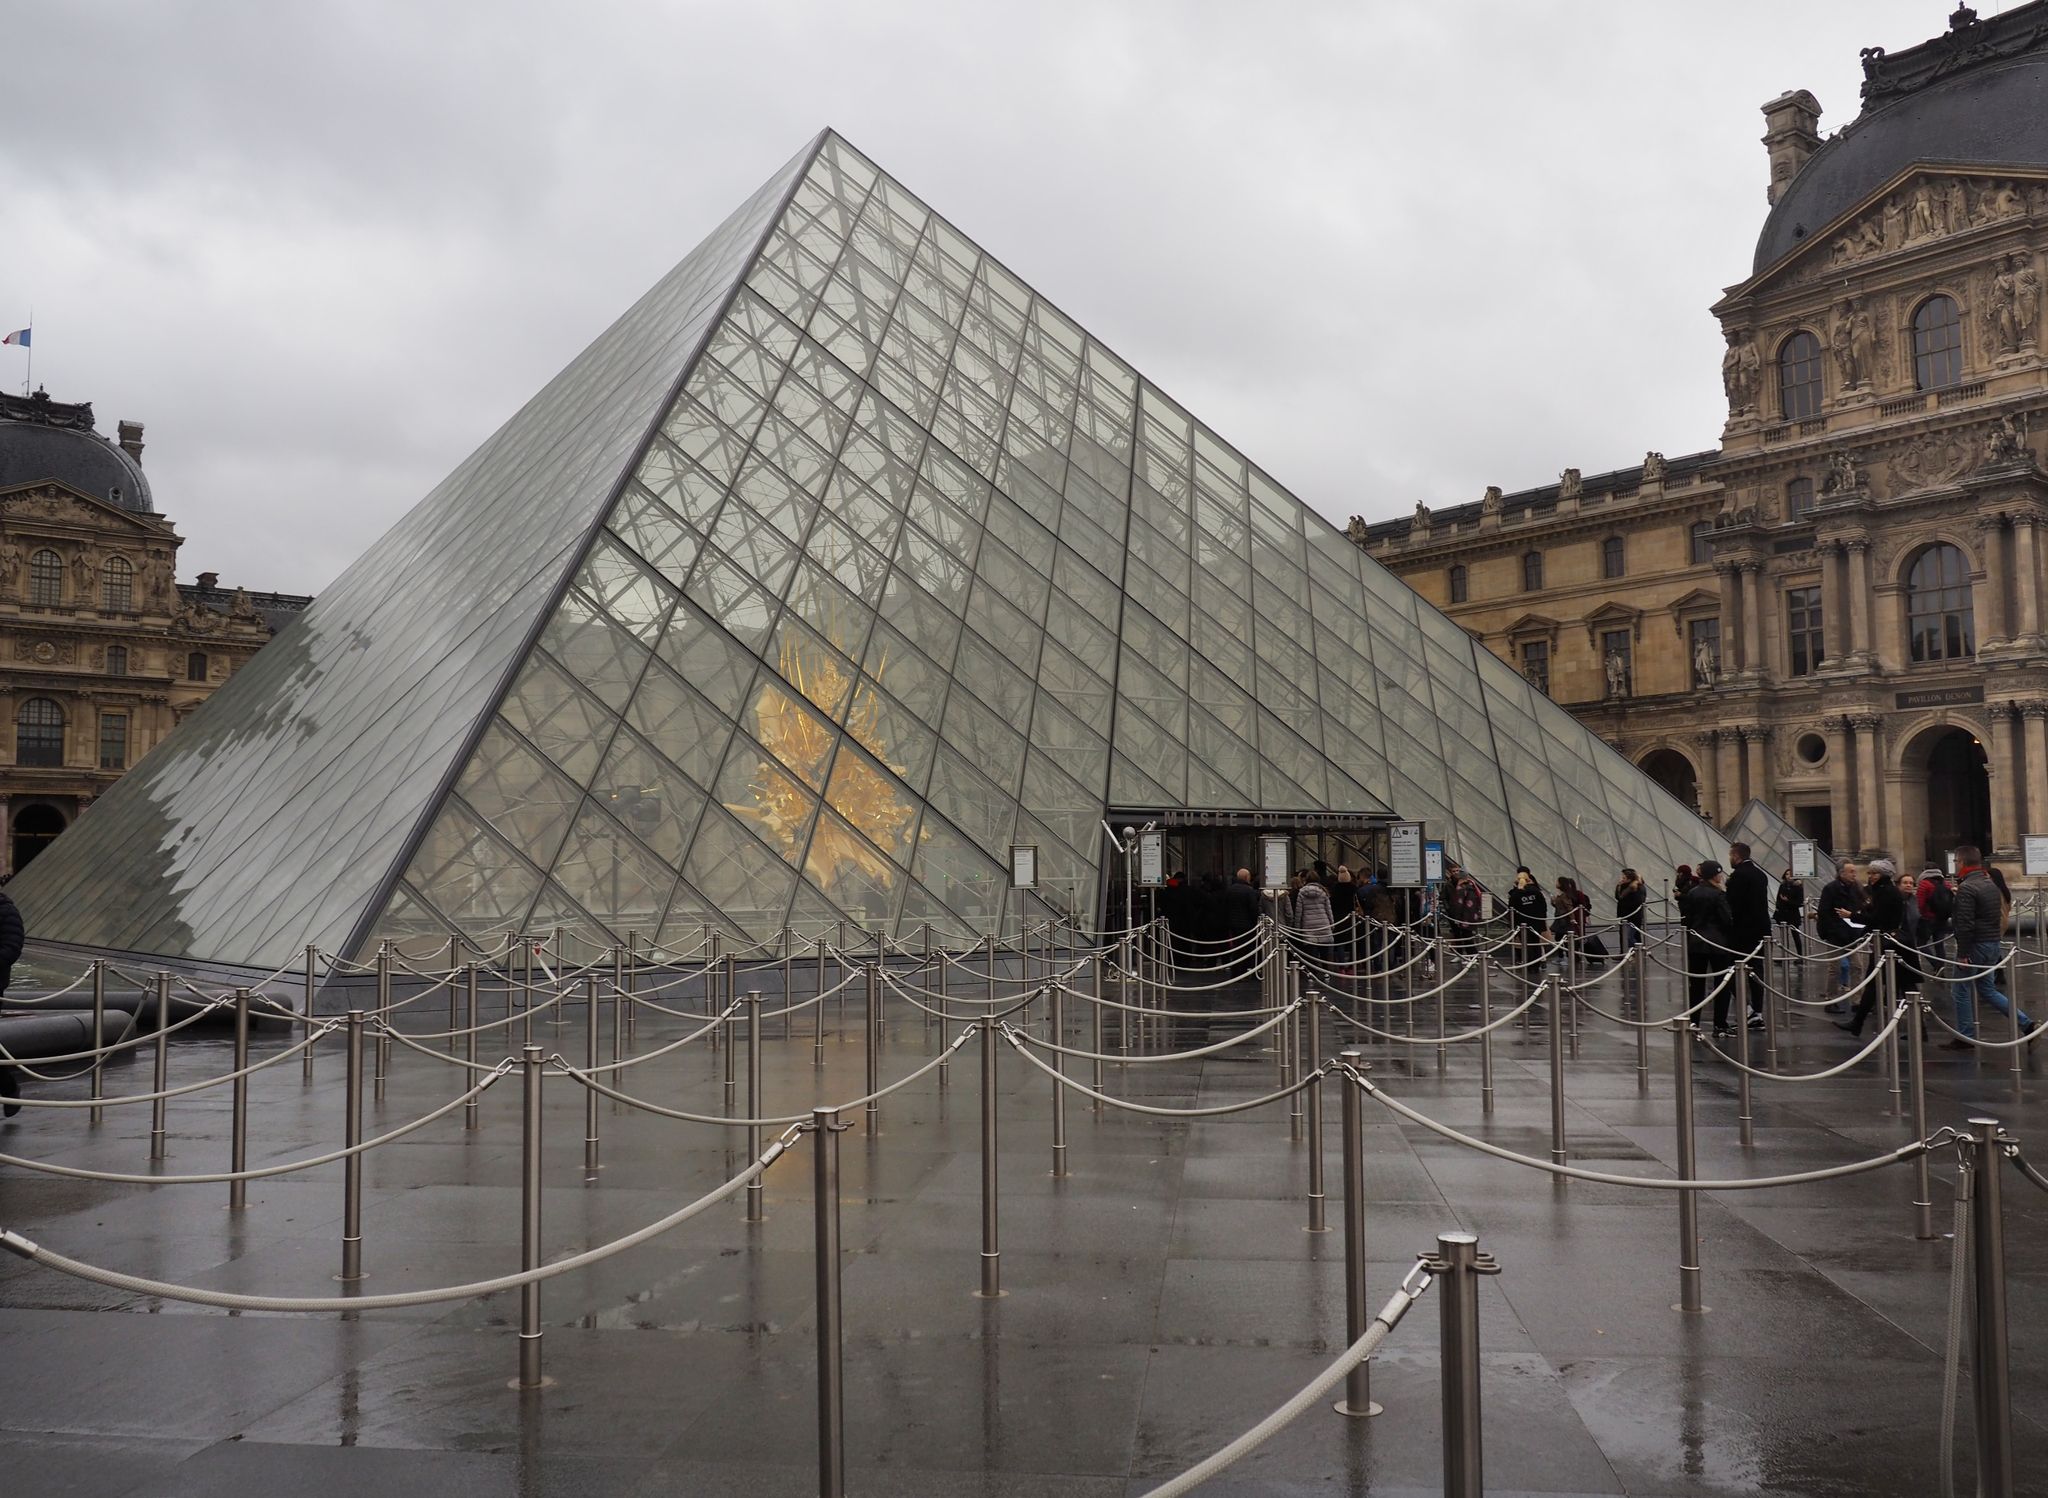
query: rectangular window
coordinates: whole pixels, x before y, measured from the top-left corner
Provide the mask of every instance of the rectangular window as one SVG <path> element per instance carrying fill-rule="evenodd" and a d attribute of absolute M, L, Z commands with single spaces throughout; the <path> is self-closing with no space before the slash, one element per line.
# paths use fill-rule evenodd
<path fill-rule="evenodd" d="M 1693 685 L 1698 688 L 1710 687 L 1720 679 L 1720 621 L 1718 617 L 1708 617 L 1688 621 L 1688 657 Z"/>
<path fill-rule="evenodd" d="M 1550 690 L 1550 649 L 1548 641 L 1526 641 L 1520 647 L 1521 671 L 1526 680 L 1539 691 L 1547 695 Z"/>
<path fill-rule="evenodd" d="M 1625 576 L 1625 543 L 1620 536 L 1604 539 L 1601 550 L 1602 574 L 1604 579 L 1617 579 Z"/>
<path fill-rule="evenodd" d="M 127 766 L 128 740 L 128 716 L 124 713 L 101 713 L 99 720 L 99 763 L 102 770 L 124 770 Z"/>
<path fill-rule="evenodd" d="M 1800 518 L 1812 509 L 1814 500 L 1814 485 L 1812 479 L 1807 477 L 1796 477 L 1788 481 L 1786 488 L 1786 518 L 1790 520 Z"/>
<path fill-rule="evenodd" d="M 1689 532 L 1689 560 L 1691 565 L 1711 565 L 1713 558 L 1712 525 L 1707 521 L 1698 521 L 1691 526 Z"/>
<path fill-rule="evenodd" d="M 106 673 L 113 676 L 127 676 L 129 668 L 127 648 L 122 646 L 109 646 L 106 655 Z"/>
<path fill-rule="evenodd" d="M 1790 588 L 1786 592 L 1789 660 L 1789 673 L 1794 676 L 1809 675 L 1825 660 L 1821 590 L 1815 587 Z"/>
<path fill-rule="evenodd" d="M 1624 697 L 1632 694 L 1632 638 L 1629 629 L 1603 631 L 1601 638 L 1601 661 L 1604 689 L 1603 695 L 1609 697 Z"/>

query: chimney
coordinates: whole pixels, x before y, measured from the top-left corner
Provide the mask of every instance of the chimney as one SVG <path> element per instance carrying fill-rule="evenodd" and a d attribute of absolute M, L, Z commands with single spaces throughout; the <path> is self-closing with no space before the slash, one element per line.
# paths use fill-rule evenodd
<path fill-rule="evenodd" d="M 1808 90 L 1788 91 L 1762 107 L 1767 123 L 1767 133 L 1761 138 L 1769 153 L 1770 173 L 1767 201 L 1774 205 L 1793 178 L 1821 143 L 1817 128 L 1822 106 Z"/>
<path fill-rule="evenodd" d="M 205 593 L 210 593 L 218 589 L 218 574 L 211 571 L 198 573 L 197 584 L 200 590 Z"/>
<path fill-rule="evenodd" d="M 144 446 L 143 437 L 144 427 L 142 423 L 123 420 L 117 423 L 119 445 L 140 467 Z"/>

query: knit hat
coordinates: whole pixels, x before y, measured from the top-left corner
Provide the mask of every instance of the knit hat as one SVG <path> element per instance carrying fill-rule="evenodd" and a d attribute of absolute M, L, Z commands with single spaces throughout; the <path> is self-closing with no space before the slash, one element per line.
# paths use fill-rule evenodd
<path fill-rule="evenodd" d="M 1897 879 L 1897 866 L 1890 860 L 1881 858 L 1869 861 L 1866 866 L 1867 871 L 1888 879 Z"/>
<path fill-rule="evenodd" d="M 1944 879 L 1946 876 L 1943 870 L 1932 866 L 1922 869 L 1917 877 L 1916 882 Z"/>

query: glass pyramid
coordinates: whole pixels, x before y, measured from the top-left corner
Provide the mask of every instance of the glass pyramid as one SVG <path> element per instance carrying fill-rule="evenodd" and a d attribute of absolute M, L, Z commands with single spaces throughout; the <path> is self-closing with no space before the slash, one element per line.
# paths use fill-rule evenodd
<path fill-rule="evenodd" d="M 600 943 L 630 933 L 687 941 L 706 921 L 753 937 L 841 918 L 956 937 L 985 930 L 1004 902 L 1006 845 L 1036 843 L 1050 908 L 1093 912 L 1110 808 L 1331 811 L 1425 819 L 1458 859 L 1497 885 L 1518 862 L 1601 888 L 1624 862 L 1648 870 L 1697 859 L 1716 834 L 1257 467 L 837 136 L 826 131 L 391 531 L 14 883 L 34 935 L 87 946 L 261 966 L 288 964 L 306 942 L 353 955 L 387 935 L 569 927 Z"/>

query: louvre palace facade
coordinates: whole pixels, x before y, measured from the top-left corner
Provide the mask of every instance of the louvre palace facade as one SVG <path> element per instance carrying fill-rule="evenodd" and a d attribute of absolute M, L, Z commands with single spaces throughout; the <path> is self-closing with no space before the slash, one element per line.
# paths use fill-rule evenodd
<path fill-rule="evenodd" d="M 2048 362 L 2043 359 L 2043 281 L 2048 278 L 2048 5 L 2036 0 L 1987 19 L 1959 7 L 1943 35 L 1901 51 L 1865 50 L 1862 113 L 1824 139 L 1815 96 L 1794 90 L 1763 106 L 1769 199 L 1750 273 L 1712 304 L 1727 344 L 1720 372 L 1729 407 L 1718 447 L 1594 474 L 1567 467 L 1554 483 L 1350 528 L 1353 540 L 1676 796 L 1723 826 L 1754 798 L 1838 853 L 1888 852 L 1916 866 L 1964 840 L 1994 848 L 2015 872 L 2022 835 L 2048 832 L 2048 608 L 2043 605 L 2043 526 L 2048 523 Z"/>

